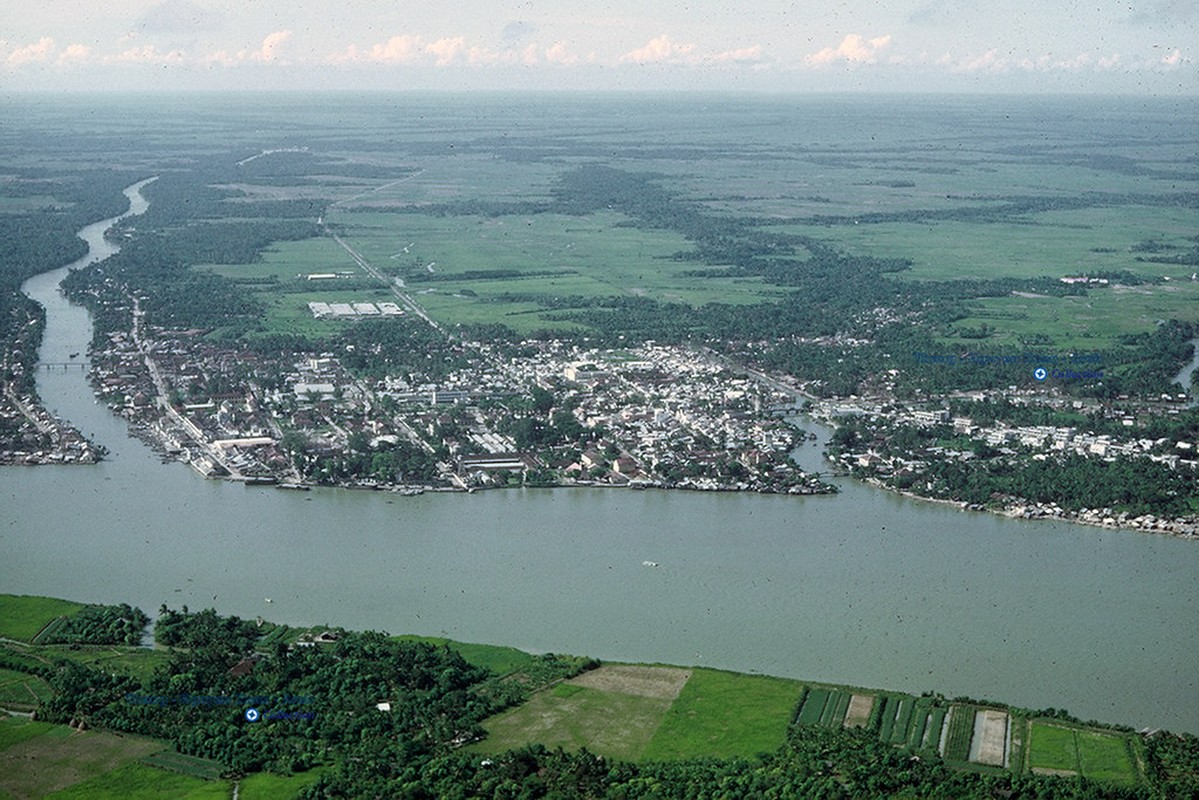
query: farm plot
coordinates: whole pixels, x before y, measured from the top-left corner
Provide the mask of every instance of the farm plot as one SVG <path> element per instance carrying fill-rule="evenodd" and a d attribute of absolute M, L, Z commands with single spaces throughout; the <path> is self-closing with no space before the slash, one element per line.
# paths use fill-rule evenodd
<path fill-rule="evenodd" d="M 974 707 L 955 705 L 950 709 L 948 730 L 942 754 L 946 761 L 954 761 L 963 762 L 968 760 L 974 731 L 975 711 Z"/>
<path fill-rule="evenodd" d="M 975 714 L 969 760 L 976 763 L 997 766 L 1004 766 L 1007 739 L 1008 715 L 1004 712 L 993 709 L 982 709 Z"/>
<path fill-rule="evenodd" d="M 9 723 L 2 738 L 5 744 L 0 754 L 0 796 L 40 797 L 111 772 L 164 747 L 162 743 L 134 736 L 119 736 L 99 731 L 77 732 L 65 726 L 24 722 L 17 724 Z"/>
<path fill-rule="evenodd" d="M 1128 738 L 1119 734 L 1054 724 L 1037 720 L 1030 723 L 1029 766 L 1036 774 L 1080 774 L 1088 778 L 1130 784 L 1140 782 L 1140 774 L 1132 755 Z"/>
<path fill-rule="evenodd" d="M 170 751 L 163 751 L 151 754 L 140 760 L 142 764 L 155 767 L 180 774 L 205 779 L 218 779 L 223 771 L 220 762 Z"/>
<path fill-rule="evenodd" d="M 774 752 L 783 742 L 801 692 L 801 684 L 791 680 L 702 669 L 696 669 L 692 673 L 645 750 L 643 759 L 664 759 L 708 756 L 724 758 L 738 756 L 748 757 L 760 752 Z"/>
<path fill-rule="evenodd" d="M 747 756 L 774 750 L 783 743 L 803 687 L 796 681 L 712 670 L 628 665 L 606 665 L 537 693 L 521 706 L 483 722 L 488 738 L 470 747 L 477 752 L 495 753 L 533 743 L 572 749 L 583 747 L 607 757 L 635 760 Z"/>
<path fill-rule="evenodd" d="M 573 749 L 584 747 L 606 757 L 634 760 L 640 757 L 689 676 L 689 671 L 672 668 L 605 666 L 535 694 L 523 705 L 500 714 L 484 722 L 489 737 L 471 748 L 483 752 L 494 753 L 534 743 Z"/>
<path fill-rule="evenodd" d="M 42 629 L 60 617 L 71 616 L 83 608 L 83 604 L 48 597 L 0 594 L 0 637 L 22 641 L 31 642 Z"/>
<path fill-rule="evenodd" d="M 1077 774 L 1079 769 L 1077 747 L 1074 730 L 1070 728 L 1042 722 L 1033 722 L 1030 732 L 1029 749 L 1029 765 L 1034 774 Z"/>
<path fill-rule="evenodd" d="M 1092 731 L 1079 730 L 1077 734 L 1077 742 L 1080 766 L 1083 774 L 1087 778 L 1125 783 L 1135 783 L 1140 779 L 1130 748 L 1130 742 L 1126 737 Z"/>
<path fill-rule="evenodd" d="M 854 727 L 862 727 L 868 724 L 876 698 L 872 695 L 858 694 L 853 694 L 848 705 L 843 725 L 847 728 Z"/>
<path fill-rule="evenodd" d="M 37 676 L 6 669 L 0 669 L 0 707 L 23 711 L 30 710 L 36 706 L 40 700 L 48 698 L 52 693 L 46 682 Z"/>

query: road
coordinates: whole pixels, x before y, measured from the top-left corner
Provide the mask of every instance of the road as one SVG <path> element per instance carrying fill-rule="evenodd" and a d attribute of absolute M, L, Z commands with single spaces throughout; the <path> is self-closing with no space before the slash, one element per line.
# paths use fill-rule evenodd
<path fill-rule="evenodd" d="M 357 251 L 343 239 L 325 227 L 324 231 L 345 250 L 362 269 L 377 280 L 387 286 L 409 312 L 420 318 L 440 333 L 449 337 L 448 333 L 415 302 L 410 295 L 402 291 L 396 283 L 372 265 Z"/>
<path fill-rule="evenodd" d="M 159 406 L 186 435 L 202 448 L 207 456 L 229 472 L 230 477 L 236 480 L 246 477 L 225 459 L 223 454 L 203 437 L 195 435 L 194 424 L 187 420 L 170 404 L 166 386 L 157 365 L 144 341 L 142 333 L 144 314 L 137 297 L 130 295 L 133 307 L 132 338 L 152 378 L 157 396 L 156 401 Z"/>

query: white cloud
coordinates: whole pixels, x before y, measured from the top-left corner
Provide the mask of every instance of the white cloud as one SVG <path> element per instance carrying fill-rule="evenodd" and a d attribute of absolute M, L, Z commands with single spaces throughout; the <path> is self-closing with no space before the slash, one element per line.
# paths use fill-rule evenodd
<path fill-rule="evenodd" d="M 423 49 L 423 44 L 420 37 L 412 35 L 402 35 L 391 37 L 387 42 L 373 45 L 368 56 L 369 60 L 381 63 L 410 63 L 418 59 Z"/>
<path fill-rule="evenodd" d="M 716 63 L 755 64 L 762 64 L 769 60 L 760 44 L 749 47 L 721 52 L 710 57 L 709 61 Z"/>
<path fill-rule="evenodd" d="M 636 63 L 640 64 L 657 63 L 691 63 L 695 60 L 692 55 L 694 44 L 679 45 L 671 41 L 668 35 L 663 34 L 648 41 L 643 47 L 635 49 L 624 54 L 619 59 L 619 63 Z"/>
<path fill-rule="evenodd" d="M 54 40 L 50 37 L 42 37 L 35 43 L 19 48 L 8 55 L 5 64 L 10 67 L 18 67 L 28 63 L 45 62 L 50 56 L 51 52 L 54 48 Z"/>
<path fill-rule="evenodd" d="M 57 60 L 59 64 L 79 63 L 85 61 L 90 57 L 92 50 L 90 47 L 76 43 L 68 46 L 59 54 Z"/>
<path fill-rule="evenodd" d="M 259 50 L 253 53 L 251 57 L 255 60 L 266 62 L 272 62 L 278 60 L 279 50 L 293 35 L 292 30 L 280 30 L 272 33 L 263 39 Z"/>
<path fill-rule="evenodd" d="M 425 46 L 424 50 L 435 57 L 436 66 L 442 67 L 452 65 L 462 53 L 466 52 L 465 37 L 458 37 L 444 37 Z"/>
<path fill-rule="evenodd" d="M 1171 53 L 1161 58 L 1161 63 L 1168 66 L 1177 66 L 1185 61 L 1189 61 L 1189 59 L 1185 59 L 1178 48 L 1175 48 Z"/>
<path fill-rule="evenodd" d="M 956 71 L 967 72 L 1003 72 L 1008 70 L 1008 61 L 1000 56 L 997 49 L 993 48 L 982 54 L 959 63 L 956 67 Z"/>
<path fill-rule="evenodd" d="M 258 49 L 254 50 L 243 49 L 231 54 L 226 50 L 219 50 L 207 55 L 200 59 L 200 63 L 207 64 L 219 64 L 225 66 L 233 66 L 250 62 L 287 64 L 280 59 L 280 48 L 292 37 L 293 32 L 289 30 L 280 30 L 267 35 L 262 41 Z"/>
<path fill-rule="evenodd" d="M 828 47 L 805 57 L 805 62 L 811 66 L 825 66 L 842 61 L 849 64 L 872 64 L 877 61 L 879 53 L 890 45 L 892 38 L 889 34 L 867 40 L 859 34 L 848 34 L 836 48 Z"/>
<path fill-rule="evenodd" d="M 185 60 L 184 51 L 176 49 L 161 53 L 152 43 L 141 47 L 132 48 L 121 53 L 110 60 L 120 63 L 178 64 Z"/>
<path fill-rule="evenodd" d="M 568 66 L 576 64 L 580 60 L 578 56 L 570 52 L 564 42 L 559 41 L 545 49 L 544 54 L 545 60 L 550 63 L 564 65 Z"/>

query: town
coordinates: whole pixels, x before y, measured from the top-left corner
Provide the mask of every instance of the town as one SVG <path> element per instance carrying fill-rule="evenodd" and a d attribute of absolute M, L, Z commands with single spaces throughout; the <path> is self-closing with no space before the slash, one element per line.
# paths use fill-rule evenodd
<path fill-rule="evenodd" d="M 816 494 L 835 492 L 835 488 L 798 468 L 788 457 L 804 434 L 778 414 L 795 400 L 697 350 L 647 344 L 620 350 L 585 348 L 553 340 L 520 342 L 517 357 L 495 343 L 446 341 L 443 357 L 460 366 L 437 376 L 412 372 L 374 377 L 353 374 L 333 352 L 264 354 L 206 342 L 200 330 L 171 330 L 145 325 L 138 298 L 130 297 L 132 328 L 107 334 L 108 344 L 92 354 L 96 395 L 131 422 L 135 431 L 169 458 L 185 461 L 204 475 L 300 489 L 315 484 L 416 492 L 433 489 L 468 491 L 494 487 L 578 485 Z"/>

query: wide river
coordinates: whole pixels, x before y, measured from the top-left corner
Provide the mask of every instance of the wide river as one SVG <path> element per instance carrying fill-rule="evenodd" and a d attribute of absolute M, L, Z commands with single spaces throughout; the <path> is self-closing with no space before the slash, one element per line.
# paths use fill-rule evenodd
<path fill-rule="evenodd" d="M 611 659 L 708 666 L 874 687 L 984 697 L 1026 707 L 1064 707 L 1080 717 L 1199 733 L 1199 542 L 1053 522 L 1023 522 L 912 500 L 842 479 L 839 497 L 795 497 L 618 490 L 523 490 L 413 496 L 346 490 L 291 492 L 206 480 L 183 464 L 164 465 L 94 398 L 81 370 L 39 372 L 39 391 L 49 406 L 112 451 L 100 465 L 0 469 L 0 591 L 51 595 L 96 602 L 134 602 L 153 614 L 162 602 L 290 623 L 316 623 L 435 635 Z M 63 300 L 57 288 L 66 268 L 31 278 L 23 289 L 48 308 L 43 362 L 61 362 L 86 349 L 91 330 L 88 314 Z M 109 221 L 82 230 L 96 257 L 114 250 L 101 236 Z M 819 466 L 820 445 L 807 444 L 798 453 L 804 465 Z M 131 186 L 135 210 L 145 206 Z"/>

